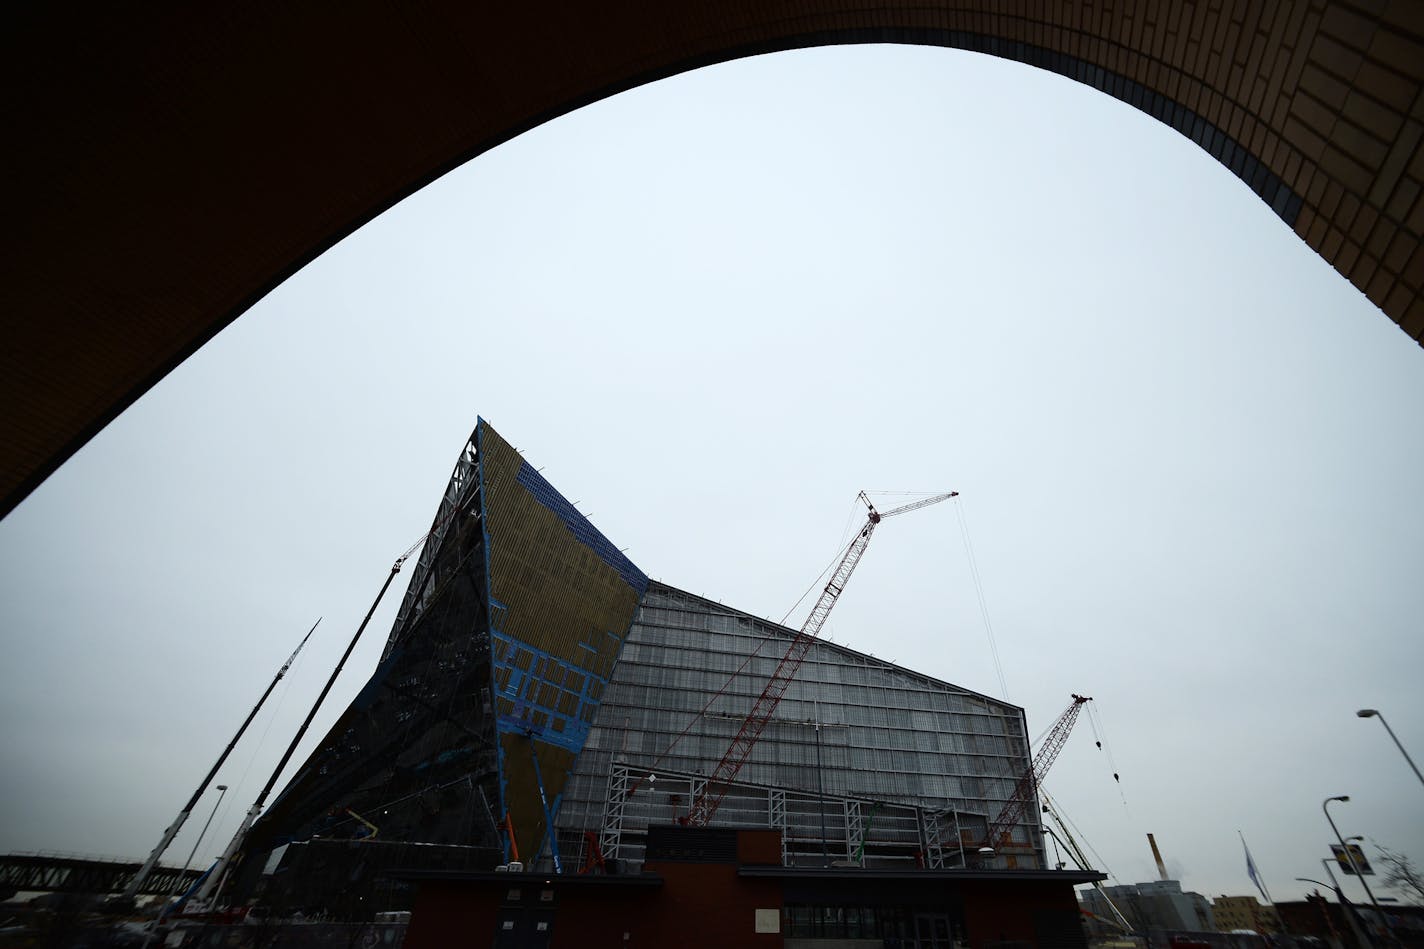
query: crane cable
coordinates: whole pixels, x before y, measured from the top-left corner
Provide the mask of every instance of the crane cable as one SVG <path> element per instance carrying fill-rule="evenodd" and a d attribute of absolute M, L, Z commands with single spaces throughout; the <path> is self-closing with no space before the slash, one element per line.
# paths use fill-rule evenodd
<path fill-rule="evenodd" d="M 396 563 L 402 565 L 433 536 L 443 528 L 460 513 L 468 507 L 470 502 L 476 499 L 479 493 L 476 486 L 467 484 L 464 490 L 449 502 L 451 508 L 443 515 L 438 514 L 429 529 L 424 532 L 398 557 Z"/>
<path fill-rule="evenodd" d="M 1116 884 L 1120 882 L 1117 877 L 1107 865 L 1105 861 L 1082 832 L 1063 810 L 1061 806 L 1049 796 L 1045 788 L 1040 785 L 1039 792 L 1052 809 L 1052 814 L 1068 829 L 1073 833 L 1080 844 L 1094 859 L 1100 869 Z"/>
<path fill-rule="evenodd" d="M 844 557 L 847 550 L 863 523 L 857 519 L 857 514 L 860 510 L 859 498 L 852 500 L 842 531 L 837 553 L 780 620 L 780 625 L 784 626 L 787 620 L 812 591 L 823 587 L 823 582 L 826 577 Z M 866 496 L 932 496 L 934 492 L 890 491 L 862 491 Z"/>
<path fill-rule="evenodd" d="M 761 640 L 756 647 L 660 754 L 648 768 L 649 775 L 664 760 L 697 723 L 703 719 L 712 705 L 775 637 L 770 634 Z M 778 625 L 784 626 L 786 621 L 805 599 L 845 557 L 847 552 L 859 537 L 859 531 L 852 532 L 855 512 L 859 505 L 859 499 L 853 501 L 842 534 L 842 542 L 837 553 L 806 590 L 788 610 Z M 629 790 L 628 797 L 632 797 L 645 781 L 646 776 L 638 779 Z M 880 495 L 893 494 L 914 495 L 928 492 L 894 492 L 879 491 L 870 493 Z M 800 635 L 798 630 L 792 641 Z M 1000 680 L 1002 685 L 1003 678 L 1000 670 Z M 997 664 L 997 652 L 995 658 Z"/>
<path fill-rule="evenodd" d="M 1121 785 L 1120 775 L 1108 745 L 1104 727 L 1096 709 L 1090 706 L 1088 710 L 1090 725 L 1093 731 L 1096 745 L 1105 755 L 1122 803 L 1126 812 L 1130 815 L 1124 792 Z"/>
<path fill-rule="evenodd" d="M 672 751 L 697 723 L 705 717 L 712 704 L 724 693 L 731 684 L 746 668 L 772 638 L 769 636 L 764 638 L 722 685 L 707 701 L 704 705 L 688 722 L 681 732 L 676 735 L 672 741 L 654 760 L 648 767 L 648 773 L 652 774 L 654 770 Z M 647 774 L 637 780 L 628 792 L 628 797 L 632 797 L 645 781 Z"/>
<path fill-rule="evenodd" d="M 280 718 L 286 696 L 291 689 L 292 679 L 288 678 L 286 683 L 278 692 L 278 697 L 266 719 L 263 731 L 247 758 L 242 772 L 238 780 L 230 783 L 230 788 L 237 789 L 244 787 L 253 767 L 262 753 L 274 725 Z M 232 804 L 232 800 L 224 800 L 221 817 L 215 822 L 222 828 Z M 299 649 L 293 659 L 291 667 L 287 671 L 292 674 L 301 664 L 303 650 Z"/>
<path fill-rule="evenodd" d="M 853 500 L 842 531 L 837 553 L 781 618 L 779 625 L 785 626 L 786 622 L 811 592 L 819 587 L 823 587 L 823 581 L 827 575 L 844 556 L 852 538 L 852 530 L 856 528 L 855 517 L 856 511 L 859 506 L 858 500 Z"/>
<path fill-rule="evenodd" d="M 1009 691 L 1007 687 L 980 574 L 973 546 L 969 536 L 963 501 L 955 506 L 967 557 L 968 563 L 990 650 L 1003 698 L 1009 701 Z"/>

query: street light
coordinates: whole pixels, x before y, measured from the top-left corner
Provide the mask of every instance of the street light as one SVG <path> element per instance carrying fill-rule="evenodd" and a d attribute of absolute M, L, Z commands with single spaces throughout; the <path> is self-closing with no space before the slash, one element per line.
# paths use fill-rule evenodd
<path fill-rule="evenodd" d="M 141 949 L 147 949 L 153 939 L 171 911 L 181 911 L 188 898 L 189 894 L 185 893 L 172 903 L 164 903 L 156 919 L 146 933 Z M 182 868 L 187 870 L 209 827 L 228 788 L 228 785 L 217 785 L 220 794 L 209 815 Z"/>
<path fill-rule="evenodd" d="M 190 864 L 200 845 L 202 840 L 205 835 L 228 788 L 228 785 L 217 785 L 220 794 L 191 851 L 183 865 L 183 869 L 188 869 Z"/>
<path fill-rule="evenodd" d="M 1356 913 L 1341 889 L 1329 865 L 1330 861 L 1322 859 L 1322 863 L 1331 881 L 1330 888 L 1334 890 L 1343 915 L 1358 945 L 1362 947 L 1370 946 L 1370 942 L 1361 931 L 1359 922 L 1356 917 Z M 1308 878 L 1294 878 L 1299 881 L 1310 882 L 1319 886 L 1325 886 L 1319 881 Z M 1328 913 L 1322 908 L 1327 924 L 1334 934 L 1334 928 Z"/>
<path fill-rule="evenodd" d="M 1341 795 L 1328 798 L 1322 803 L 1322 809 L 1340 844 L 1342 850 L 1352 870 L 1359 878 L 1371 903 L 1382 919 L 1384 915 L 1366 880 L 1349 849 L 1348 845 L 1335 824 L 1328 811 L 1328 804 L 1337 801 L 1347 803 L 1350 799 L 1348 795 Z"/>
<path fill-rule="evenodd" d="M 1415 764 L 1381 713 L 1374 709 L 1362 709 L 1356 712 L 1357 717 L 1364 718 L 1378 717 L 1381 722 L 1420 781 L 1424 784 L 1424 776 Z"/>
<path fill-rule="evenodd" d="M 1343 901 L 1343 894 L 1338 881 L 1333 872 L 1331 865 L 1332 861 L 1327 858 L 1321 858 L 1322 865 L 1331 881 L 1332 888 L 1340 895 Z"/>
<path fill-rule="evenodd" d="M 1065 850 L 1067 850 L 1062 841 L 1058 836 L 1050 827 L 1042 827 L 1043 832 L 1053 839 L 1057 844 Z M 1062 870 L 1067 864 L 1060 860 L 1056 865 L 1056 869 Z M 1077 863 L 1077 859 L 1074 856 L 1071 851 L 1068 851 L 1069 856 Z M 1080 869 L 1087 869 L 1082 867 L 1080 865 Z"/>
<path fill-rule="evenodd" d="M 1310 878 L 1293 878 L 1297 881 L 1302 882 L 1308 882 L 1320 887 L 1337 891 L 1337 899 L 1339 898 L 1338 887 Z"/>

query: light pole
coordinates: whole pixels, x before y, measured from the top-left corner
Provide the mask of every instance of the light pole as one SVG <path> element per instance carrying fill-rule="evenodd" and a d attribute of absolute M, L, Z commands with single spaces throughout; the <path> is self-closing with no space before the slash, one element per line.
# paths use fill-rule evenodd
<path fill-rule="evenodd" d="M 1362 947 L 1368 944 L 1359 929 L 1358 925 L 1351 914 L 1348 904 L 1337 882 L 1331 888 L 1335 890 L 1341 909 L 1341 913 L 1345 918 L 1357 943 Z M 1332 938 L 1332 943 L 1339 943 L 1339 935 L 1322 901 L 1321 911 Z M 1309 878 L 1294 878 L 1301 882 L 1309 882 L 1318 886 L 1326 886 L 1319 881 Z M 1335 880 L 1333 873 L 1329 873 L 1331 880 Z M 1327 864 L 1327 873 L 1331 872 Z"/>
<path fill-rule="evenodd" d="M 824 773 L 822 759 L 822 740 L 821 731 L 823 727 L 834 728 L 845 728 L 850 726 L 842 724 L 822 721 L 819 717 L 819 701 L 813 705 L 814 717 L 804 721 L 793 721 L 788 724 L 803 725 L 814 729 L 815 738 L 818 805 L 821 829 L 821 846 L 824 866 L 828 868 L 831 864 L 828 851 L 828 839 L 825 808 Z M 847 856 L 851 842 L 847 837 Z"/>
<path fill-rule="evenodd" d="M 181 911 L 187 900 L 187 894 L 183 894 L 176 901 L 164 903 L 157 917 L 146 933 L 141 949 L 147 949 L 161 926 L 163 925 L 171 911 Z M 228 785 L 217 785 L 220 794 L 191 851 L 181 869 L 187 870 L 194 856 L 204 837 L 228 788 Z"/>
<path fill-rule="evenodd" d="M 1051 828 L 1044 826 L 1041 828 L 1045 834 L 1053 839 L 1058 847 L 1066 849 L 1059 837 Z M 1063 861 L 1058 861 L 1056 865 L 1055 869 L 1061 870 L 1067 863 Z M 1071 851 L 1068 851 L 1070 857 L 1076 865 L 1077 859 L 1072 855 Z M 1079 869 L 1087 869 L 1080 866 Z"/>
<path fill-rule="evenodd" d="M 818 785 L 818 810 L 820 815 L 821 835 L 821 847 L 823 855 L 823 866 L 828 867 L 830 863 L 828 853 L 828 846 L 826 826 L 824 785 L 821 746 L 821 724 L 817 710 L 816 719 L 813 723 L 815 731 L 817 779 Z"/>
<path fill-rule="evenodd" d="M 1362 709 L 1356 712 L 1357 717 L 1364 718 L 1377 717 L 1381 722 L 1420 781 L 1424 785 L 1424 776 L 1415 764 L 1381 713 L 1374 709 Z"/>
<path fill-rule="evenodd" d="M 1367 939 L 1361 928 L 1361 924 L 1357 911 L 1344 894 L 1331 866 L 1332 860 L 1323 857 L 1321 862 L 1336 894 L 1342 912 L 1359 946 L 1364 947 L 1370 945 L 1371 940 Z"/>
<path fill-rule="evenodd" d="M 1384 920 L 1384 914 L 1353 857 L 1345 840 L 1339 831 L 1328 811 L 1328 804 L 1337 801 L 1347 803 L 1350 799 L 1348 795 L 1341 795 L 1328 798 L 1322 803 L 1322 810 L 1331 826 L 1351 868 L 1359 878 L 1371 903 L 1379 915 L 1380 919 Z"/>
<path fill-rule="evenodd" d="M 1342 893 L 1340 886 L 1331 866 L 1332 861 L 1327 858 L 1321 858 L 1322 865 L 1326 872 L 1332 882 L 1332 886 L 1338 893 Z"/>
<path fill-rule="evenodd" d="M 195 854 L 212 821 L 228 787 L 227 785 L 217 785 L 217 788 L 220 792 L 219 796 L 194 845 L 183 866 L 183 869 L 188 869 Z"/>

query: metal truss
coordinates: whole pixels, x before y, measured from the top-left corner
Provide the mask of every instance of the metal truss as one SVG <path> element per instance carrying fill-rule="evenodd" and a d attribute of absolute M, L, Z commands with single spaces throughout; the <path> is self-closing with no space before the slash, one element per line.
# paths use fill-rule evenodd
<path fill-rule="evenodd" d="M 866 829 L 862 815 L 861 804 L 860 800 L 850 800 L 845 802 L 844 810 L 845 824 L 845 841 L 846 847 L 845 860 L 851 860 L 855 859 L 855 850 L 859 848 L 860 842 L 864 840 Z"/>
<path fill-rule="evenodd" d="M 788 840 L 786 806 L 786 792 L 781 789 L 772 789 L 769 794 L 768 805 L 768 827 L 781 831 L 781 863 L 784 867 L 788 862 Z"/>
<path fill-rule="evenodd" d="M 72 857 L 31 854 L 0 855 L 0 889 L 9 888 L 22 891 L 99 894 L 123 892 L 140 869 L 142 863 Z M 137 892 L 147 895 L 169 896 L 185 891 L 201 876 L 202 871 L 161 866 L 155 866 Z"/>
<path fill-rule="evenodd" d="M 780 831 L 782 864 L 788 866 L 822 860 L 821 809 L 824 804 L 833 836 L 827 843 L 835 859 L 854 860 L 859 855 L 868 865 L 901 866 L 918 864 L 926 852 L 932 852 L 933 866 L 943 866 L 938 818 L 923 807 L 828 795 L 823 800 L 819 792 L 739 783 L 726 789 L 717 823 L 741 827 L 761 826 Z M 596 831 L 603 856 L 637 864 L 642 860 L 642 838 L 649 826 L 673 824 L 708 781 L 705 775 L 657 770 L 655 776 L 648 769 L 619 760 L 611 764 L 601 824 Z"/>
<path fill-rule="evenodd" d="M 477 430 L 467 440 L 440 501 L 431 529 L 420 552 L 382 657 L 386 658 L 395 645 L 396 638 L 424 608 L 433 591 L 432 573 L 437 555 L 446 534 L 454 522 L 453 514 L 468 501 L 470 492 L 478 488 L 479 458 L 477 444 Z"/>
<path fill-rule="evenodd" d="M 628 798 L 632 787 L 631 773 L 626 763 L 614 762 L 611 767 L 603 823 L 599 833 L 599 846 L 605 859 L 614 859 L 621 858 L 622 836 Z"/>
<path fill-rule="evenodd" d="M 923 850 L 925 854 L 926 865 L 930 869 L 943 869 L 944 861 L 941 829 L 939 822 L 939 812 L 923 812 L 922 828 Z"/>

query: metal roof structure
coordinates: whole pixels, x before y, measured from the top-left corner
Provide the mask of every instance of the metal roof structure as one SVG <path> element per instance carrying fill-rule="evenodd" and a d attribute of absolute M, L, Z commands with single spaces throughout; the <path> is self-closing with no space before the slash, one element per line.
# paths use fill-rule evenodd
<path fill-rule="evenodd" d="M 67 7 L 34 3 L 14 11 L 1 38 L 6 74 L 8 264 L 0 303 L 7 327 L 0 353 L 0 517 L 150 387 L 290 275 L 384 210 L 474 156 L 554 117 L 635 86 L 709 64 L 780 50 L 854 43 L 922 44 L 978 51 L 1060 73 L 1125 101 L 1176 128 L 1236 174 L 1302 238 L 1417 340 L 1424 332 L 1424 157 L 1424 13 L 1410 0 L 1349 3 L 1338 0 L 1147 2 L 1109 7 L 1085 2 L 771 0 L 750 4 L 721 0 L 675 5 L 636 0 L 559 7 L 426 0 L 415 4 L 350 3 Z"/>

